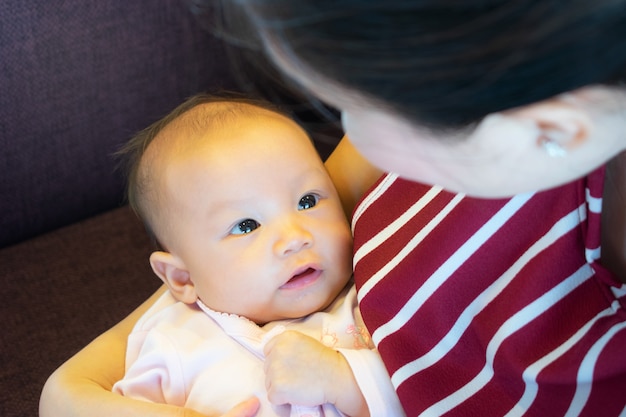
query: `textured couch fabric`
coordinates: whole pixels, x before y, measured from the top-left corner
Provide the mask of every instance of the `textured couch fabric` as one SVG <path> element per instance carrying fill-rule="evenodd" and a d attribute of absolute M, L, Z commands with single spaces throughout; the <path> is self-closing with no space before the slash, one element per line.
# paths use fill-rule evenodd
<path fill-rule="evenodd" d="M 0 415 L 8 417 L 37 416 L 40 391 L 48 375 L 70 356 L 91 340 L 129 313 L 152 293 L 160 285 L 154 277 L 147 261 L 151 246 L 147 239 L 142 226 L 128 208 L 122 207 L 19 244 L 0 250 L 0 259 L 2 282 L 0 312 L 3 322 L 0 344 Z"/>
<path fill-rule="evenodd" d="M 232 87 L 222 48 L 209 34 L 201 30 L 181 0 L 150 0 L 95 2 L 68 0 L 33 1 L 5 0 L 0 6 L 0 161 L 3 170 L 0 180 L 0 246 L 16 242 L 116 206 L 122 201 L 120 175 L 112 175 L 112 153 L 134 133 L 160 117 L 189 95 L 206 90 Z"/>
<path fill-rule="evenodd" d="M 74 0 L 0 1 L 0 316 L 3 325 L 0 340 L 0 417 L 37 417 L 40 389 L 52 371 L 91 340 L 125 316 L 158 287 L 159 282 L 150 270 L 147 258 L 152 248 L 141 225 L 123 202 L 123 179 L 111 154 L 133 134 L 164 115 L 190 95 L 224 89 L 249 90 L 252 85 L 261 86 L 262 97 L 287 102 L 316 133 L 321 154 L 328 153 L 337 133 L 332 124 L 318 123 L 301 98 L 290 97 L 282 87 L 274 89 L 272 70 L 244 65 L 234 75 L 232 62 L 227 59 L 226 46 L 197 23 L 184 0 L 148 0 L 93 2 Z M 329 144 L 322 144 L 324 135 L 330 135 Z"/>

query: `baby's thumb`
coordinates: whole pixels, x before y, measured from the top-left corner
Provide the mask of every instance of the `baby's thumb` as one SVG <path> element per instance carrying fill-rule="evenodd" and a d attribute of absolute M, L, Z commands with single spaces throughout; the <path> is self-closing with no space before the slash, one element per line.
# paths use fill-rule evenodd
<path fill-rule="evenodd" d="M 261 343 L 264 355 L 267 356 L 273 347 L 275 343 L 276 336 L 281 334 L 287 329 L 282 325 L 278 325 L 272 329 L 263 336 Z"/>

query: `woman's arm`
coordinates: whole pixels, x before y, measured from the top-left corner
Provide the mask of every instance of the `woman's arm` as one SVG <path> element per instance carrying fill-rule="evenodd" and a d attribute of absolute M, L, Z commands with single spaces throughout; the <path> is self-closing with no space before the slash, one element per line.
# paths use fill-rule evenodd
<path fill-rule="evenodd" d="M 359 153 L 345 135 L 333 152 L 326 161 L 325 165 L 339 193 L 345 213 L 350 219 L 354 208 L 363 195 L 374 183 L 383 174 L 380 170 L 372 165 Z"/>
<path fill-rule="evenodd" d="M 118 324 L 97 338 L 57 369 L 48 379 L 43 389 L 39 406 L 40 417 L 97 417 L 101 416 L 132 417 L 200 417 L 203 416 L 195 411 L 169 405 L 157 404 L 132 399 L 112 393 L 111 389 L 114 383 L 123 377 L 127 337 L 140 316 L 148 309 L 165 290 L 164 285 L 144 303 Z M 225 416 L 238 417 L 252 417 L 258 408 L 258 399 L 253 398 L 234 408 Z"/>

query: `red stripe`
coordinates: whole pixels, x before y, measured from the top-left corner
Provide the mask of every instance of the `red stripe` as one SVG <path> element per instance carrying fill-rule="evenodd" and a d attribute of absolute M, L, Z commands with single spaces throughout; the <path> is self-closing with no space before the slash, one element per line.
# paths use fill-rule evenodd
<path fill-rule="evenodd" d="M 580 181 L 557 189 L 537 194 L 442 285 L 401 329 L 383 340 L 378 347 L 391 375 L 406 364 L 430 351 L 452 327 L 466 308 L 559 220 L 585 202 L 585 181 Z M 398 392 L 408 415 L 415 415 L 459 389 L 474 378 L 485 367 L 485 350 L 505 321 L 554 287 L 585 264 L 585 244 L 599 236 L 599 215 L 591 213 L 584 221 L 530 261 L 494 300 L 473 318 L 472 324 L 442 359 L 400 385 Z M 606 309 L 614 298 L 609 288 L 596 276 L 581 285 L 538 317 L 503 341 L 494 359 L 495 376 L 480 391 L 453 411 L 451 415 L 503 415 L 518 401 L 524 392 L 524 382 L 521 377 L 526 368 L 557 348 L 600 312 Z M 371 333 L 390 320 L 437 269 L 505 204 L 508 200 L 491 201 L 465 198 L 440 225 L 361 301 L 361 311 Z M 539 393 L 530 410 L 541 414 L 561 415 L 566 411 L 575 392 L 578 367 L 593 344 L 614 324 L 626 320 L 623 310 L 598 322 L 578 344 L 539 374 Z M 364 212 L 355 227 L 355 245 L 357 249 L 396 219 L 428 191 L 428 187 L 399 180 Z M 443 191 L 420 213 L 400 228 L 395 235 L 362 259 L 354 268 L 358 288 L 387 263 L 454 197 Z M 621 345 L 611 343 L 598 361 L 598 384 L 607 384 L 606 380 L 620 378 L 618 385 L 624 391 L 626 364 L 622 355 L 625 335 L 620 332 Z M 594 387 L 590 400 L 590 410 L 600 410 L 592 406 L 608 401 L 616 411 L 625 404 L 624 397 L 617 398 Z M 601 195 L 601 181 L 596 177 L 591 184 L 591 195 Z M 601 275 L 609 273 L 594 265 Z M 587 233 L 590 224 L 594 230 Z"/>

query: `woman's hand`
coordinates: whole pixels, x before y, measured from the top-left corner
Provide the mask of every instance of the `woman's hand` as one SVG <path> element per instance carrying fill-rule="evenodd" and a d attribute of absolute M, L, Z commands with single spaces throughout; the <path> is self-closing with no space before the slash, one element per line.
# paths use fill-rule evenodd
<path fill-rule="evenodd" d="M 227 413 L 221 417 L 251 417 L 255 416 L 259 408 L 260 404 L 258 398 L 253 397 L 237 405 Z"/>

